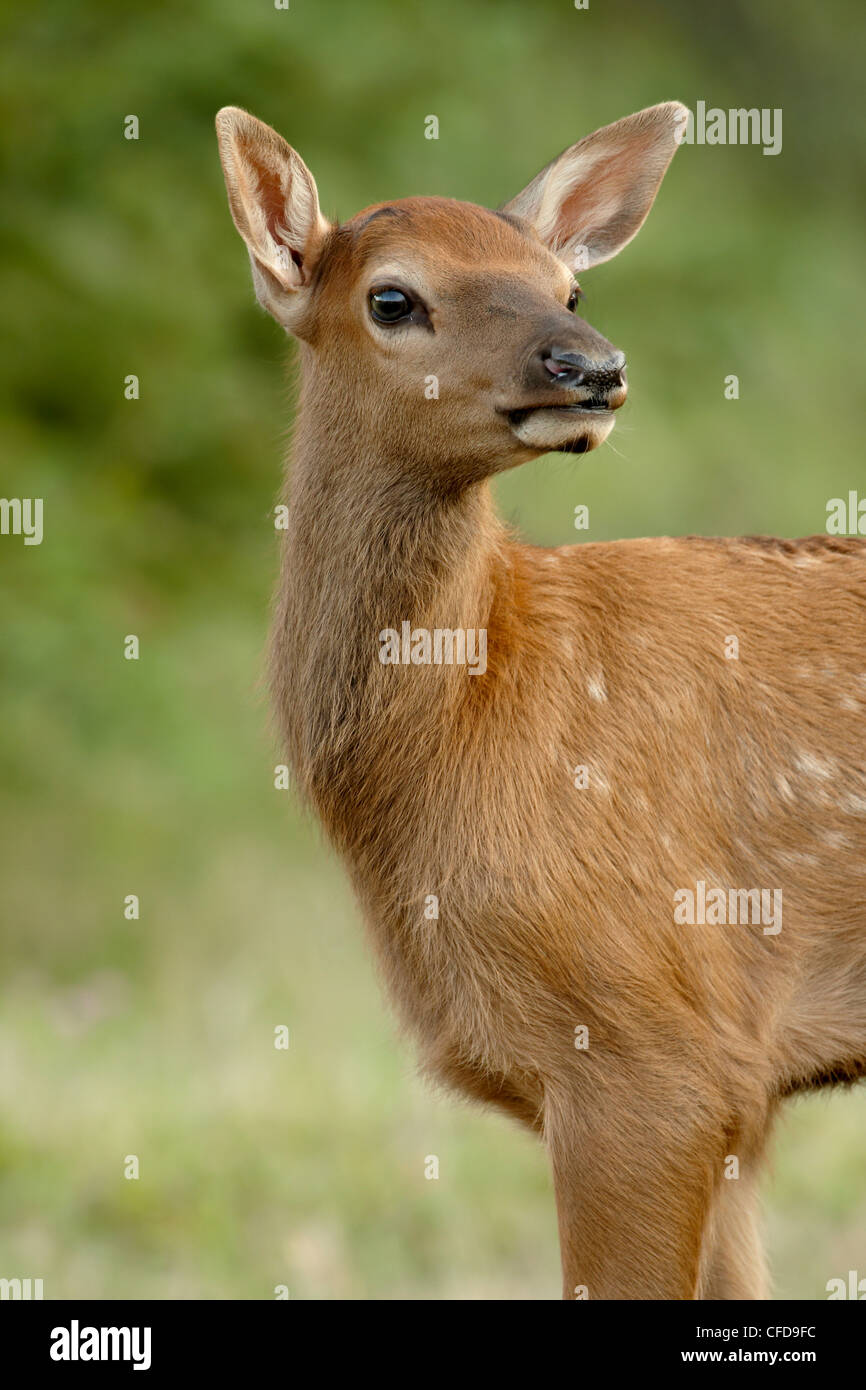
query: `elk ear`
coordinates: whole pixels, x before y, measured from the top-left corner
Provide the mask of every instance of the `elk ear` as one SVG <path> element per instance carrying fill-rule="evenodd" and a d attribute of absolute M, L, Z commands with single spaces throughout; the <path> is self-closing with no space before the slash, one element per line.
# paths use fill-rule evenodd
<path fill-rule="evenodd" d="M 315 181 L 300 156 L 271 128 L 237 107 L 223 107 L 216 116 L 216 125 L 219 148 L 233 220 L 249 251 L 257 300 L 287 329 L 296 319 L 303 288 L 308 284 L 330 224 L 321 215 Z"/>
<path fill-rule="evenodd" d="M 650 107 L 596 131 L 571 147 L 548 165 L 526 188 L 501 209 L 530 221 L 542 241 L 576 272 L 614 257 L 636 234 L 648 214 L 669 163 L 686 132 L 688 109 L 677 101 Z"/>

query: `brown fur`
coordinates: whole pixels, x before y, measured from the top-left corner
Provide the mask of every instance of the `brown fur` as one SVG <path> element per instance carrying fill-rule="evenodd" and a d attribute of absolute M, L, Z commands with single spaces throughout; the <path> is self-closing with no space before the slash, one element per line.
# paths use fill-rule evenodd
<path fill-rule="evenodd" d="M 313 233 L 305 302 L 291 308 L 301 344 L 302 380 L 271 660 L 273 694 L 299 785 L 349 868 L 389 991 L 433 1076 L 537 1129 L 550 1151 L 559 1216 L 565 1297 L 585 1288 L 591 1298 L 752 1298 L 766 1296 L 755 1209 L 759 1164 L 780 1098 L 866 1071 L 866 543 L 857 540 L 655 539 L 540 550 L 512 539 L 492 512 L 488 475 L 539 453 L 514 437 L 500 408 L 541 398 L 526 373 L 536 342 L 572 331 L 583 352 L 603 340 L 579 320 L 570 331 L 560 305 L 568 274 L 523 220 L 439 199 L 415 199 L 365 212 L 344 227 Z M 394 350 L 364 325 L 364 274 L 381 258 L 412 266 L 437 305 L 436 333 L 411 330 Z M 488 672 L 476 678 L 460 666 L 381 666 L 377 634 L 406 620 L 415 627 L 487 629 Z M 770 936 L 757 925 L 676 925 L 673 894 L 700 881 L 720 887 L 782 889 L 783 930 Z M 429 372 L 440 377 L 441 399 L 427 401 L 419 384 Z M 724 1178 L 727 1156 L 739 1158 L 739 1180 Z M 729 635 L 739 638 L 739 660 L 724 658 Z M 574 1047 L 579 1025 L 589 1027 L 589 1049 Z M 575 767 L 587 766 L 589 786 L 575 787 Z M 428 894 L 438 898 L 438 918 L 424 913 Z"/>

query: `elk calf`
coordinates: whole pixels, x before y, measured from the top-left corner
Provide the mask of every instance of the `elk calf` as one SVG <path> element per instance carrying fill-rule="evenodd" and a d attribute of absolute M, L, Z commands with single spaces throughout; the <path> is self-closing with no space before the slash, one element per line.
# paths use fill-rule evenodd
<path fill-rule="evenodd" d="M 349 868 L 388 987 L 432 1074 L 475 1099 L 497 1105 L 544 1137 L 554 1172 L 566 1297 L 668 1299 L 764 1297 L 765 1285 L 755 1212 L 758 1171 L 774 1111 L 786 1095 L 863 1075 L 866 1063 L 866 543 L 840 539 L 656 539 L 544 549 L 517 543 L 493 514 L 489 478 L 552 449 L 581 454 L 602 444 L 626 395 L 625 357 L 578 316 L 575 274 L 615 255 L 640 229 L 679 141 L 686 108 L 668 102 L 614 123 L 572 146 L 499 211 L 432 196 L 379 204 L 336 226 L 321 215 L 315 182 L 302 160 L 275 132 L 235 107 L 216 119 L 232 215 L 249 251 L 258 300 L 299 341 L 302 374 L 271 655 L 272 690 L 298 784 Z M 470 634 L 485 634 L 484 669 L 460 657 Z"/>

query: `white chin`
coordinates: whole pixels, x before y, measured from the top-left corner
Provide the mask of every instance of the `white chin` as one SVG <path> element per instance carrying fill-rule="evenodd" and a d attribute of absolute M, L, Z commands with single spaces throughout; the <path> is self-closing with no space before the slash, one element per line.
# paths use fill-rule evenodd
<path fill-rule="evenodd" d="M 582 411 L 565 407 L 547 407 L 529 411 L 520 422 L 512 425 L 513 434 L 526 446 L 543 452 L 556 451 L 586 453 L 602 444 L 614 427 L 613 411 Z"/>

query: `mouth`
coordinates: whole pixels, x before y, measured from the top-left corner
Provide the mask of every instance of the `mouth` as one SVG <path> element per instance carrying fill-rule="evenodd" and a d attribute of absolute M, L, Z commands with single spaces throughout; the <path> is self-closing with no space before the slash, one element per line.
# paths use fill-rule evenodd
<path fill-rule="evenodd" d="M 607 401 L 589 398 L 578 403 L 547 405 L 519 408 L 506 412 L 511 431 L 523 444 L 540 451 L 553 451 L 583 454 L 599 446 L 611 431 L 614 423 L 614 410 Z"/>

